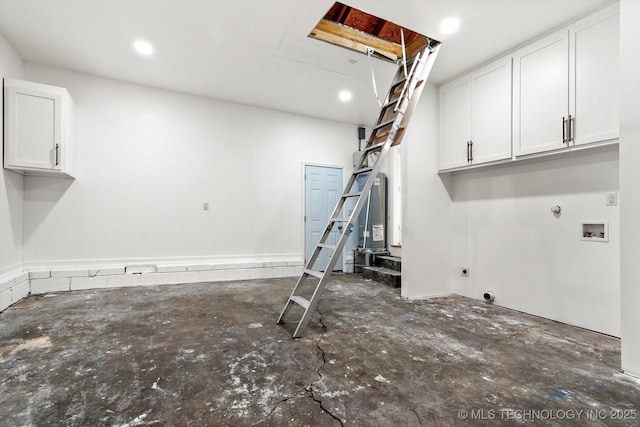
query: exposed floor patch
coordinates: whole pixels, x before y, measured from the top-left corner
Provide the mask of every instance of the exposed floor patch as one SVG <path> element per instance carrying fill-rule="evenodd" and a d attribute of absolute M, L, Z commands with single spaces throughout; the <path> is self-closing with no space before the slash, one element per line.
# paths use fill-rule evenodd
<path fill-rule="evenodd" d="M 27 350 L 42 349 L 48 348 L 52 346 L 52 344 L 49 336 L 43 336 L 41 337 L 33 338 L 31 339 L 21 340 L 22 342 L 7 345 L 0 347 L 0 362 L 23 350 Z"/>

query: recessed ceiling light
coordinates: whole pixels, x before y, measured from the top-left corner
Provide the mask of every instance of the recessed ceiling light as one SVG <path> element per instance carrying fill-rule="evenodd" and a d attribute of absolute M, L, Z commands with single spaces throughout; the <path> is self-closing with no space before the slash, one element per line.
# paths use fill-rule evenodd
<path fill-rule="evenodd" d="M 134 43 L 134 48 L 139 54 L 147 56 L 151 55 L 153 52 L 153 46 L 148 42 L 143 40 L 139 40 Z"/>
<path fill-rule="evenodd" d="M 443 20 L 440 25 L 440 29 L 442 33 L 447 34 L 455 33 L 459 29 L 460 25 L 460 22 L 458 18 L 452 17 L 450 17 Z"/>
<path fill-rule="evenodd" d="M 352 93 L 349 91 L 344 90 L 346 91 L 341 91 L 339 94 L 339 99 L 344 102 L 347 102 L 351 100 L 352 98 Z"/>

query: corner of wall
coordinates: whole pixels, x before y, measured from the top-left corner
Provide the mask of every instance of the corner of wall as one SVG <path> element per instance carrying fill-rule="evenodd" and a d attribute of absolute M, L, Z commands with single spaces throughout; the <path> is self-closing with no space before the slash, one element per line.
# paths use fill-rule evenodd
<path fill-rule="evenodd" d="M 637 326 L 640 322 L 640 288 L 638 284 L 637 262 L 640 255 L 640 220 L 637 214 L 640 204 L 640 174 L 637 166 L 640 159 L 640 84 L 638 77 L 640 70 L 640 2 L 633 0 L 622 0 L 620 4 L 621 10 L 620 33 L 621 51 L 621 73 L 619 81 L 621 85 L 620 124 L 620 212 L 621 229 L 620 260 L 621 347 L 621 364 L 624 372 L 640 378 L 640 330 Z"/>
<path fill-rule="evenodd" d="M 0 277 L 0 312 L 19 301 L 21 299 L 30 294 L 30 286 L 28 273 L 24 272 L 20 272 L 19 273 L 15 273 L 6 276 Z"/>
<path fill-rule="evenodd" d="M 447 177 L 442 178 L 438 173 L 438 148 L 437 143 L 438 129 L 437 90 L 435 85 L 428 83 L 415 113 L 415 117 L 404 140 L 402 153 L 404 169 L 403 174 L 402 242 L 403 246 L 402 269 L 402 296 L 411 299 L 433 297 L 447 295 L 452 292 L 451 271 L 451 250 L 450 243 L 452 202 L 448 192 L 450 184 Z"/>
<path fill-rule="evenodd" d="M 2 169 L 0 174 L 0 311 L 1 311 L 28 295 L 30 291 L 28 276 L 24 271 L 23 258 L 23 209 L 24 181 L 21 175 Z M 0 33 L 0 78 L 22 78 L 24 73 L 24 64 L 22 58 Z M 3 112 L 0 112 L 0 129 L 4 129 Z"/>

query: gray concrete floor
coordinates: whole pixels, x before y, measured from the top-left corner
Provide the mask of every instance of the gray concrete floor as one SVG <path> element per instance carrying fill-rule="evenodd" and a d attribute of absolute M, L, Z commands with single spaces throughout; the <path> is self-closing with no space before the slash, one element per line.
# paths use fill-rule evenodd
<path fill-rule="evenodd" d="M 640 382 L 620 373 L 620 344 L 618 339 L 460 297 L 440 298 L 427 301 L 406 301 L 394 289 L 347 275 L 338 275 L 331 282 L 303 339 L 291 340 L 292 325 L 280 326 L 274 323 L 296 279 L 282 279 L 72 292 L 29 297 L 0 314 L 0 426 L 138 426 L 147 425 L 192 426 L 349 425 L 376 426 L 512 424 L 535 425 L 640 425 Z"/>

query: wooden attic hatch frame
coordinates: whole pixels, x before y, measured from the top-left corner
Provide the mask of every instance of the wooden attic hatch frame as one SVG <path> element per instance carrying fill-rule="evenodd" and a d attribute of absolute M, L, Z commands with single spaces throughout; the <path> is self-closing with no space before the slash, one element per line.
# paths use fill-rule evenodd
<path fill-rule="evenodd" d="M 440 42 L 387 20 L 375 16 L 337 1 L 312 30 L 309 37 L 386 61 L 399 65 L 405 65 L 404 73 L 407 74 L 406 63 L 411 62 L 421 50 L 427 47 L 431 50 L 437 50 Z M 394 146 L 400 144 L 407 124 L 411 114 L 408 114 L 391 145 Z M 397 92 L 391 91 L 387 97 L 393 99 L 404 96 L 401 92 L 402 87 L 397 86 Z M 374 142 L 378 143 L 384 141 L 387 134 L 381 133 L 374 138 Z M 378 121 L 391 116 L 383 109 L 381 116 Z"/>
<path fill-rule="evenodd" d="M 296 338 L 300 337 L 318 304 L 333 270 L 355 225 L 354 223 L 365 204 L 385 158 L 392 146 L 400 143 L 437 55 L 441 43 L 388 21 L 340 3 L 335 3 L 310 33 L 310 37 L 358 52 L 396 64 L 398 68 L 386 97 L 382 100 L 378 99 L 381 109 L 366 146 L 361 154 L 327 225 L 294 288 L 277 322 L 283 325 L 295 306 L 304 310 L 292 335 Z M 363 188 L 358 188 L 357 181 L 364 174 L 368 175 Z M 350 211 L 347 207 L 347 200 L 355 200 L 355 205 Z"/>
<path fill-rule="evenodd" d="M 319 22 L 309 35 L 310 37 L 365 54 L 369 48 L 374 49 L 373 53 L 377 58 L 398 64 L 403 58 L 403 37 L 407 59 L 414 57 L 418 51 L 431 43 L 438 43 L 425 36 L 386 20 L 367 13 L 341 3 L 336 2 Z"/>

